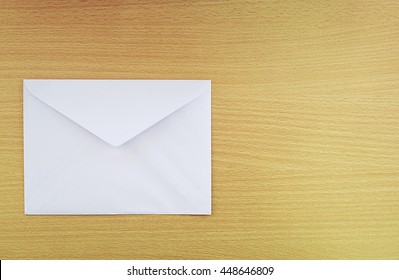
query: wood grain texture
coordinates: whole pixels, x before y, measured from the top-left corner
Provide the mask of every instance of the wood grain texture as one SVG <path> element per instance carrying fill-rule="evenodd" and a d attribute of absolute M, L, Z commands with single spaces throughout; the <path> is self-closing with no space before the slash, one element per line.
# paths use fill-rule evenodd
<path fill-rule="evenodd" d="M 399 259 L 399 1 L 367 1 L 246 1 L 19 1 L 1 0 L 0 5 L 0 173 L 0 259 L 338 259 Z M 48 79 L 212 79 L 213 215 L 208 217 L 188 216 L 24 216 L 23 211 L 23 166 L 22 79 Z"/>

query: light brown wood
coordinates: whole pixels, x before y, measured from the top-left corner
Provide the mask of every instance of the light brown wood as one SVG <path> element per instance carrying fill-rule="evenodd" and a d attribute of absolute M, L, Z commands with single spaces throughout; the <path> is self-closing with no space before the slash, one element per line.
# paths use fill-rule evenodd
<path fill-rule="evenodd" d="M 19 1 L 1 0 L 0 5 L 0 173 L 0 259 L 327 259 L 399 259 L 399 1 L 364 1 L 100 1 Z M 23 211 L 23 161 L 22 80 L 35 78 L 80 79 L 212 79 L 213 137 L 213 215 L 208 217 L 192 216 L 24 216 Z"/>

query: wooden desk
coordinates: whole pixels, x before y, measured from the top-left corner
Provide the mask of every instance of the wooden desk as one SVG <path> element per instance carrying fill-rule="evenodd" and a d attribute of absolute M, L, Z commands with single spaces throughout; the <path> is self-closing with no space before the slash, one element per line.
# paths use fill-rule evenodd
<path fill-rule="evenodd" d="M 245 259 L 399 259 L 399 1 L 154 1 L 20 1 L 2 0 L 0 4 L 0 175 L 0 259 Z M 23 211 L 23 164 L 22 81 L 28 79 L 211 79 L 213 88 L 213 215 L 209 217 L 185 216 L 24 216 Z"/>

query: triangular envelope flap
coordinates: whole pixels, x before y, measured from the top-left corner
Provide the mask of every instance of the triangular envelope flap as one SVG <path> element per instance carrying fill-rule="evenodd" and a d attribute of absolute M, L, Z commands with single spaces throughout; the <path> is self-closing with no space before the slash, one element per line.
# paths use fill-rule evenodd
<path fill-rule="evenodd" d="M 24 86 L 29 92 L 46 104 L 113 146 L 121 145 L 193 100 L 202 94 L 210 91 L 210 81 L 206 80 L 24 80 Z"/>

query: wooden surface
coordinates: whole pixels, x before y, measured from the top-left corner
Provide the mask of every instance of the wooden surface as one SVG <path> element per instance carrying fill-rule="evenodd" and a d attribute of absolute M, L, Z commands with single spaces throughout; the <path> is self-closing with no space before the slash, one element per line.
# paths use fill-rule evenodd
<path fill-rule="evenodd" d="M 393 1 L 136 1 L 17 1 L 1 0 L 0 5 L 0 173 L 0 259 L 244 259 L 399 259 L 399 1 Z M 213 215 L 209 217 L 191 216 L 23 216 L 23 163 L 22 82 L 23 78 L 136 79 L 212 79 L 213 137 Z"/>

